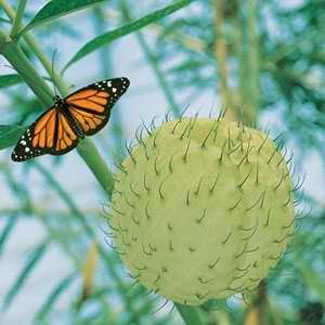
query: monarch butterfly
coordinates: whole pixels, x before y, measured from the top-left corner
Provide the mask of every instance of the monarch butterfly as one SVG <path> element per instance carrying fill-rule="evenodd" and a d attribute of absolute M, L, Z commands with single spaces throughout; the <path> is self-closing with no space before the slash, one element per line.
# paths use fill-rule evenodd
<path fill-rule="evenodd" d="M 120 96 L 124 94 L 130 83 L 127 78 L 117 78 L 100 81 L 89 85 L 74 92 L 63 99 L 56 95 L 54 98 L 54 104 L 31 125 L 27 129 L 20 138 L 13 151 L 11 157 L 13 161 L 20 162 L 26 161 L 37 156 L 46 154 L 55 155 L 62 155 L 72 150 L 78 145 L 79 139 L 96 133 L 106 125 L 109 119 L 111 109 Z"/>

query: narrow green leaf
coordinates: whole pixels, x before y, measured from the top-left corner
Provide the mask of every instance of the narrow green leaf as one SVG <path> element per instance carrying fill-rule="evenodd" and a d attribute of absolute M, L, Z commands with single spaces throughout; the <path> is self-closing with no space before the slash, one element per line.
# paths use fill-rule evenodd
<path fill-rule="evenodd" d="M 0 22 L 11 24 L 13 23 L 9 20 L 1 17 L 0 17 Z"/>
<path fill-rule="evenodd" d="M 64 292 L 66 290 L 67 290 L 73 281 L 77 277 L 77 273 L 72 273 L 59 282 L 53 290 L 49 295 L 47 299 L 38 312 L 36 316 L 36 320 L 38 320 L 42 321 L 51 310 L 53 306 L 55 303 Z"/>
<path fill-rule="evenodd" d="M 4 88 L 12 86 L 20 83 L 24 81 L 23 80 L 18 74 L 10 74 L 6 75 L 1 75 L 0 78 L 0 88 Z"/>
<path fill-rule="evenodd" d="M 48 245 L 48 241 L 44 241 L 46 242 L 41 243 L 30 255 L 25 265 L 12 286 L 9 290 L 5 297 L 3 305 L 3 309 L 5 310 L 9 307 L 13 300 L 19 292 L 22 287 L 29 276 L 36 266 L 40 261 L 44 255 L 47 249 Z"/>
<path fill-rule="evenodd" d="M 18 214 L 13 214 L 7 217 L 7 222 L 1 234 L 0 235 L 0 256 L 1 256 L 3 249 L 7 239 L 8 239 L 10 234 L 14 228 L 18 220 Z"/>
<path fill-rule="evenodd" d="M 11 146 L 15 144 L 26 129 L 26 127 L 19 126 L 15 125 L 0 125 L 0 150 L 4 149 Z"/>
<path fill-rule="evenodd" d="M 65 71 L 69 66 L 85 57 L 87 55 L 95 51 L 101 47 L 108 44 L 113 41 L 138 30 L 152 23 L 169 15 L 190 4 L 193 0 L 180 0 L 173 4 L 149 14 L 146 16 L 132 22 L 112 31 L 103 34 L 95 38 L 90 41 L 78 51 L 66 65 L 63 71 Z"/>
<path fill-rule="evenodd" d="M 81 10 L 88 6 L 104 1 L 105 0 L 52 0 L 47 3 L 32 19 L 23 29 L 19 32 L 18 37 L 25 33 L 29 30 L 38 26 L 46 23 L 53 20 L 76 11 Z"/>

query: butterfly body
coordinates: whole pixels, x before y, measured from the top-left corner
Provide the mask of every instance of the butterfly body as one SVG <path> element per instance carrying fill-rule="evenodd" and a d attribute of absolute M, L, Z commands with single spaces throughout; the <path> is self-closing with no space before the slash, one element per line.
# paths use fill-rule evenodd
<path fill-rule="evenodd" d="M 96 133 L 106 125 L 109 119 L 111 109 L 114 104 L 127 89 L 130 81 L 126 78 L 116 78 L 101 81 L 90 85 L 74 92 L 65 98 L 55 96 L 53 106 L 46 111 L 29 127 L 21 137 L 13 151 L 11 157 L 13 161 L 22 162 L 44 154 L 59 155 L 65 154 L 75 148 L 78 144 L 79 140 L 85 137 Z"/>
<path fill-rule="evenodd" d="M 66 117 L 66 118 L 73 130 L 78 136 L 79 138 L 83 138 L 86 136 L 85 135 L 82 129 L 78 123 L 76 121 L 70 112 L 69 107 L 65 101 L 61 97 L 57 96 L 55 96 L 54 101 L 57 110 Z"/>

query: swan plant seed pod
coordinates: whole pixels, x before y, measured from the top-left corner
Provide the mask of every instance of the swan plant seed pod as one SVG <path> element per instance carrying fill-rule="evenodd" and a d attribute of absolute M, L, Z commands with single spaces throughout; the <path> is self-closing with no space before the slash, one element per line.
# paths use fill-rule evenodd
<path fill-rule="evenodd" d="M 116 238 L 116 246 L 124 262 L 142 284 L 167 298 L 179 303 L 190 305 L 199 305 L 209 299 L 227 298 L 234 294 L 251 292 L 281 258 L 294 229 L 294 210 L 292 185 L 285 159 L 267 134 L 224 119 L 192 118 L 182 118 L 177 120 L 166 122 L 154 130 L 145 138 L 139 137 L 139 143 L 130 150 L 130 154 L 123 162 L 117 174 L 109 220 Z"/>

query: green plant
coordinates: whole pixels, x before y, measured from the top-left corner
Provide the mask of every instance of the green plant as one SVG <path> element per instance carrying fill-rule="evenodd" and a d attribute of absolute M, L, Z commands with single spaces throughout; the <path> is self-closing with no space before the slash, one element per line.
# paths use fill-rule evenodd
<path fill-rule="evenodd" d="M 303 211 L 296 210 L 295 232 L 289 249 L 267 279 L 261 282 L 249 305 L 237 302 L 238 295 L 228 300 L 210 300 L 195 308 L 175 303 L 177 310 L 186 323 L 192 324 L 224 322 L 242 324 L 253 318 L 263 323 L 287 324 L 305 321 L 316 310 L 313 317 L 320 323 L 324 301 L 323 279 L 325 262 L 323 253 L 324 205 L 321 196 L 311 190 L 322 183 L 320 176 L 309 190 L 305 198 L 301 198 L 302 180 L 297 177 L 310 161 L 324 154 L 324 82 L 322 76 L 324 69 L 324 33 L 320 32 L 324 7 L 319 0 L 305 0 L 289 7 L 276 1 L 259 2 L 252 0 L 241 2 L 218 0 L 192 1 L 188 0 L 131 2 L 126 0 L 120 1 L 59 0 L 45 1 L 41 9 L 35 8 L 37 2 L 0 0 L 0 57 L 15 70 L 5 74 L 5 68 L 1 65 L 0 85 L 1 95 L 0 150 L 11 147 L 32 120 L 52 104 L 52 92 L 47 81 L 53 80 L 61 96 L 67 95 L 72 87 L 84 85 L 83 64 L 90 56 L 101 64 L 92 66 L 92 75 L 87 82 L 113 76 L 116 68 L 124 65 L 122 61 L 114 64 L 115 45 L 125 36 L 134 34 L 143 54 L 142 62 L 136 66 L 151 68 L 167 108 L 177 119 L 183 106 L 193 103 L 200 95 L 207 107 L 207 96 L 220 97 L 221 108 L 227 107 L 226 117 L 252 127 L 272 117 L 277 123 L 269 125 L 270 137 L 284 131 L 288 136 L 277 139 L 278 148 L 294 145 L 296 172 L 292 169 L 295 197 L 294 206 L 301 200 Z M 104 222 L 97 202 L 110 202 L 116 171 L 106 163 L 114 161 L 121 161 L 125 158 L 124 142 L 128 129 L 116 106 L 108 127 L 93 140 L 87 139 L 80 143 L 78 153 L 87 166 L 83 175 L 88 181 L 87 194 L 96 194 L 96 199 L 90 205 L 84 206 L 82 191 L 72 189 L 80 184 L 73 180 L 70 188 L 61 176 L 63 166 L 73 168 L 74 161 L 67 157 L 46 160 L 36 160 L 19 167 L 11 164 L 8 151 L 0 152 L 0 255 L 3 263 L 11 242 L 17 238 L 16 231 L 25 225 L 36 224 L 44 229 L 43 238 L 32 233 L 27 257 L 14 279 L 1 293 L 2 310 L 6 311 L 13 305 L 39 267 L 43 266 L 52 249 L 60 248 L 62 260 L 68 261 L 72 269 L 58 277 L 34 316 L 35 322 L 46 323 L 51 321 L 94 324 L 102 323 L 119 324 L 164 324 L 180 322 L 176 312 L 155 313 L 160 302 L 159 295 L 153 298 L 142 285 L 131 286 L 131 279 L 126 278 L 118 256 L 102 242 L 103 233 L 97 223 Z M 97 270 L 90 272 L 93 266 L 87 264 L 85 253 L 90 247 L 98 247 L 99 262 Z M 150 95 L 152 87 L 144 81 L 144 89 L 134 87 L 130 96 L 144 92 Z M 64 307 L 58 310 L 60 299 L 71 292 L 71 288 L 78 288 Z M 53 72 L 51 59 L 54 50 L 58 51 L 57 62 Z M 156 99 L 145 111 L 156 115 Z M 43 197 L 34 196 L 40 181 Z M 94 279 L 80 281 L 85 272 Z M 61 38 L 69 48 L 66 58 Z M 137 70 L 137 78 L 142 79 L 142 70 Z M 91 175 L 97 179 L 97 183 L 91 184 Z M 310 208 L 309 218 L 302 218 Z M 116 307 L 116 301 L 121 302 L 121 308 Z M 134 66 L 129 66 L 130 71 L 136 70 Z M 11 199 L 4 203 L 3 197 Z M 78 15 L 83 8 L 83 17 Z M 72 50 L 76 44 L 79 50 Z"/>

